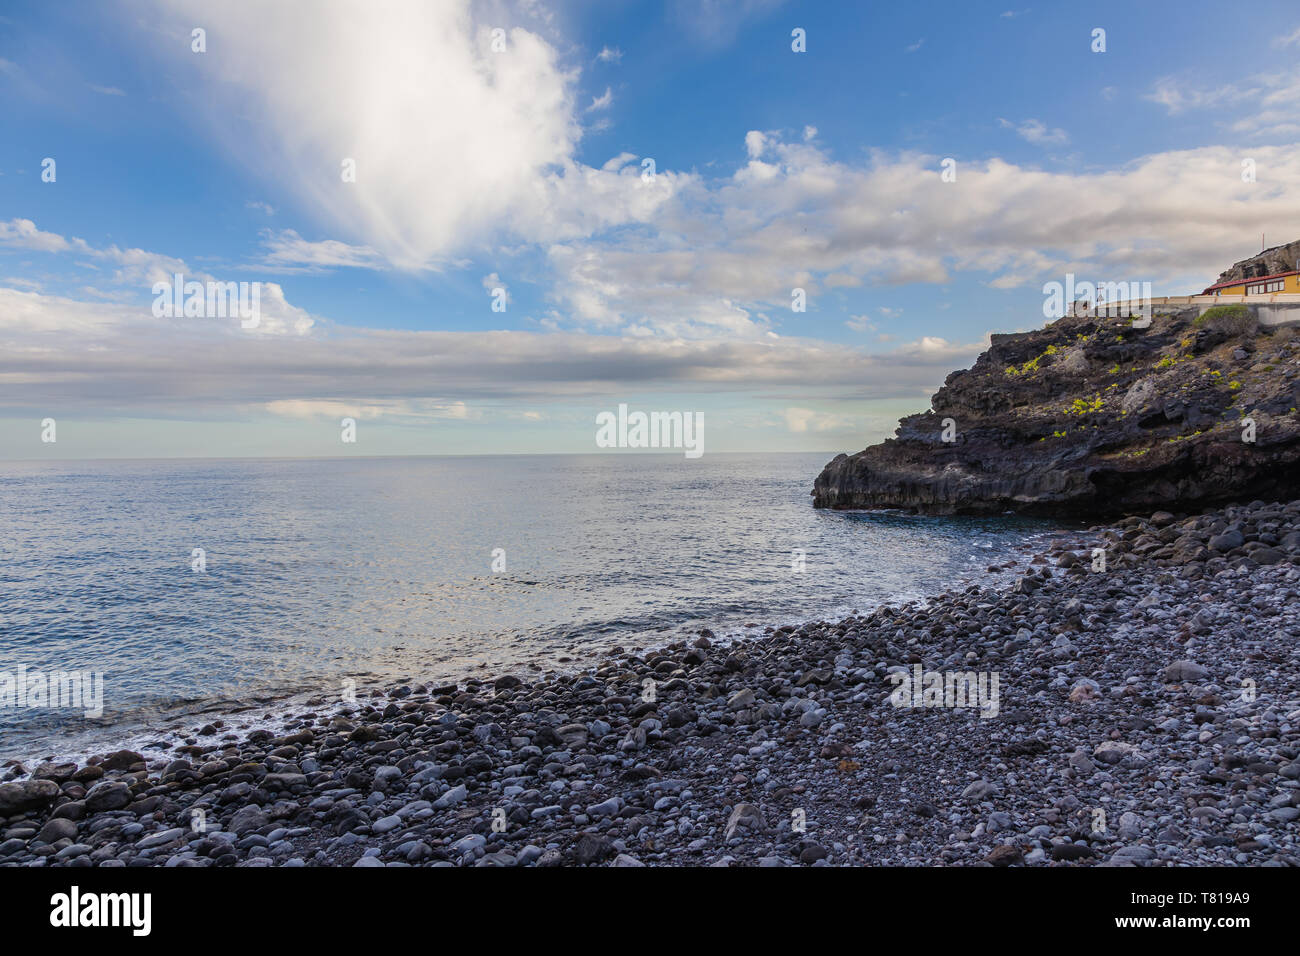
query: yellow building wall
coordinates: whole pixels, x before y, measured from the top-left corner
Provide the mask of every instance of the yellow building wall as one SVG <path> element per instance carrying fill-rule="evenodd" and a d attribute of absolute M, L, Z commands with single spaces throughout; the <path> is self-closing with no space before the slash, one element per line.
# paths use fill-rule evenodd
<path fill-rule="evenodd" d="M 1244 282 L 1218 290 L 1216 294 L 1221 296 L 1232 295 L 1242 296 L 1246 294 L 1246 284 L 1255 284 L 1258 280 L 1252 280 L 1248 283 Z M 1281 293 L 1300 293 L 1300 275 L 1290 275 L 1283 278 L 1284 285 Z"/>

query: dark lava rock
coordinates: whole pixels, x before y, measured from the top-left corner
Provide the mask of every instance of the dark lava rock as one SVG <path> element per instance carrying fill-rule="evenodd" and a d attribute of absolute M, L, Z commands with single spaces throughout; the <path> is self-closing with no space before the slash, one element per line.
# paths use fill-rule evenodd
<path fill-rule="evenodd" d="M 51 780 L 28 780 L 0 784 L 0 815 L 6 816 L 44 807 L 50 804 L 60 793 L 59 785 Z"/>
<path fill-rule="evenodd" d="M 1195 308 L 1155 314 L 1148 328 L 1136 328 L 1126 319 L 1070 315 L 1032 332 L 991 336 L 991 345 L 969 370 L 953 372 L 932 399 L 931 410 L 901 419 L 895 437 L 853 455 L 838 455 L 817 477 L 812 492 L 815 507 L 837 509 L 902 509 L 931 514 L 989 514 L 1009 511 L 1060 516 L 1137 513 L 1254 498 L 1286 500 L 1300 495 L 1300 420 L 1290 411 L 1300 404 L 1300 382 L 1285 373 L 1300 355 L 1300 345 L 1268 328 L 1256 328 L 1252 312 L 1243 326 L 1223 326 L 1219 316 L 1202 321 Z M 1231 350 L 1254 341 L 1256 365 L 1232 367 Z M 1197 333 L 1209 330 L 1224 338 L 1222 344 L 1194 346 Z M 1254 443 L 1243 441 L 1242 420 L 1248 412 L 1257 429 Z"/>
<path fill-rule="evenodd" d="M 78 830 L 77 825 L 74 821 L 64 818 L 55 818 L 46 823 L 37 835 L 36 839 L 47 844 L 52 844 L 61 839 L 75 840 Z"/>
<path fill-rule="evenodd" d="M 1024 858 L 1021 849 L 1011 845 L 1000 845 L 992 850 L 985 858 L 985 862 L 998 867 L 1003 867 L 1023 863 Z"/>
<path fill-rule="evenodd" d="M 828 851 L 818 843 L 809 842 L 801 850 L 799 856 L 800 862 L 806 864 L 811 864 L 828 857 Z"/>
<path fill-rule="evenodd" d="M 1227 552 L 1242 547 L 1245 542 L 1244 536 L 1240 530 L 1232 529 L 1211 537 L 1208 543 L 1211 549 L 1220 552 Z"/>
<path fill-rule="evenodd" d="M 103 782 L 95 786 L 87 793 L 85 801 L 87 811 L 96 812 L 121 809 L 131 802 L 132 796 L 129 788 L 126 784 L 119 782 Z"/>
<path fill-rule="evenodd" d="M 100 764 L 101 768 L 106 771 L 129 771 L 133 769 L 143 769 L 145 758 L 137 752 L 126 750 L 120 750 L 106 756 Z"/>
<path fill-rule="evenodd" d="M 585 834 L 580 837 L 575 846 L 574 851 L 575 861 L 579 864 L 585 865 L 598 862 L 614 854 L 615 848 L 607 838 L 593 834 Z"/>

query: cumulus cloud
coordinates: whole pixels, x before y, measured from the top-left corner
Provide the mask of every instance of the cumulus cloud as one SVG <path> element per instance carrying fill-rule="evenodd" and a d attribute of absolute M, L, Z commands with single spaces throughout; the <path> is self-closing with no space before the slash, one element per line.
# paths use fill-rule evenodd
<path fill-rule="evenodd" d="M 797 334 L 801 317 L 790 310 L 792 288 L 805 288 L 812 312 L 827 289 L 856 282 L 945 284 L 958 272 L 976 273 L 995 288 L 1015 288 L 1072 272 L 1164 283 L 1173 294 L 1201 287 L 1222 269 L 1225 258 L 1254 249 L 1260 231 L 1289 235 L 1300 213 L 1300 152 L 1293 147 L 1258 147 L 1250 154 L 1268 177 L 1268 187 L 1241 182 L 1241 151 L 1217 146 L 1153 154 L 1111 171 L 1045 171 L 996 159 L 963 163 L 956 183 L 941 182 L 938 156 L 875 153 L 866 164 L 840 163 L 809 142 L 788 143 L 772 133 L 750 131 L 744 138 L 746 162 L 728 179 L 690 182 L 677 190 L 646 226 L 624 234 L 557 243 L 550 248 L 556 297 L 574 322 L 598 328 L 680 337 L 732 336 L 760 341 L 776 333 Z"/>
<path fill-rule="evenodd" d="M 53 233 L 40 231 L 32 220 L 15 218 L 5 222 L 0 222 L 0 245 L 13 248 L 47 252 L 61 252 L 70 248 L 69 242 L 62 236 Z"/>
<path fill-rule="evenodd" d="M 71 253 L 82 260 L 81 265 L 102 279 L 105 265 L 112 270 L 107 276 L 111 287 L 105 289 L 102 282 L 84 287 L 83 293 L 97 299 L 121 302 L 127 308 L 151 309 L 157 283 L 172 286 L 179 274 L 183 282 L 196 281 L 204 283 L 236 281 L 229 275 L 221 277 L 202 269 L 192 269 L 183 259 L 138 248 L 96 247 L 77 237 L 70 238 L 40 230 L 32 220 L 15 219 L 0 223 L 0 246 L 52 253 Z M 303 334 L 315 323 L 306 312 L 286 301 L 282 286 L 273 282 L 258 282 L 260 319 L 256 335 Z M 19 327 L 32 316 L 31 301 L 12 300 L 15 314 L 0 316 L 0 327 Z M 70 331 L 82 326 L 82 320 L 62 310 L 42 310 L 42 321 L 49 321 L 60 315 L 68 319 Z M 7 280 L 11 286 L 32 289 L 31 285 L 18 280 Z"/>
<path fill-rule="evenodd" d="M 149 286 L 158 281 L 170 280 L 174 273 L 188 273 L 185 263 L 180 259 L 136 248 L 123 249 L 115 245 L 98 248 L 77 237 L 68 238 L 58 234 L 40 230 L 32 220 L 15 218 L 6 222 L 0 222 L 0 246 L 46 253 L 73 253 L 84 257 L 94 269 L 104 264 L 117 267 L 111 279 L 118 284 L 132 284 L 136 286 Z M 212 277 L 195 273 L 196 278 L 208 279 Z"/>
<path fill-rule="evenodd" d="M 156 284 L 174 285 L 178 274 L 183 282 L 195 281 L 203 283 L 236 281 L 229 276 L 219 277 L 201 269 L 191 269 L 182 259 L 138 248 L 96 247 L 77 237 L 69 238 L 40 230 L 31 220 L 17 219 L 0 224 L 0 245 L 42 252 L 71 253 L 86 260 L 83 265 L 98 274 L 104 264 L 113 270 L 108 277 L 113 286 L 89 285 L 81 291 L 95 299 L 121 302 L 123 313 L 99 312 L 90 306 L 85 315 L 77 315 L 73 309 L 63 307 L 69 300 L 34 297 L 7 299 L 9 312 L 0 313 L 0 330 L 31 330 L 33 321 L 48 331 L 58 331 L 57 321 L 66 321 L 66 331 L 74 332 L 116 316 L 131 316 L 152 309 Z M 316 321 L 304 310 L 289 304 L 279 283 L 258 282 L 260 320 L 255 335 L 305 334 Z M 10 292 L 36 287 L 32 283 L 9 279 Z M 75 337 L 70 340 L 72 347 L 91 347 Z M 238 323 L 238 318 L 228 317 L 220 321 Z"/>
<path fill-rule="evenodd" d="M 504 51 L 493 49 L 492 31 L 499 22 L 515 22 L 495 7 L 478 20 L 468 0 L 390 0 L 362 8 L 350 0 L 286 0 L 273 4 L 212 4 L 195 0 L 150 0 L 170 33 L 187 36 L 193 23 L 204 22 L 211 54 L 193 58 L 180 43 L 178 72 L 203 71 L 204 99 L 232 123 L 204 124 L 237 157 L 256 157 L 256 169 L 299 197 L 302 209 L 318 215 L 339 241 L 374 250 L 400 269 L 442 267 L 459 256 L 501 241 L 554 241 L 644 219 L 671 193 L 680 178 L 664 172 L 646 189 L 639 176 L 585 166 L 573 159 L 582 133 L 576 102 L 577 71 L 565 66 L 554 44 L 543 34 L 518 25 L 506 30 Z M 343 160 L 355 161 L 355 182 L 343 182 Z M 592 108 L 608 106 L 608 91 Z"/>
<path fill-rule="evenodd" d="M 639 336 L 764 340 L 801 331 L 789 304 L 793 287 L 807 290 L 813 311 L 826 291 L 868 284 L 947 283 L 957 271 L 978 272 L 994 288 L 1015 288 L 1070 269 L 1202 282 L 1222 268 L 1225 248 L 1249 249 L 1259 230 L 1285 233 L 1296 215 L 1297 162 L 1294 149 L 1251 150 L 1261 169 L 1268 163 L 1268 190 L 1240 183 L 1240 156 L 1218 147 L 1153 154 L 1111 171 L 1049 172 L 994 159 L 963 161 L 957 182 L 941 183 L 935 156 L 875 153 L 854 162 L 836 160 L 817 143 L 814 131 L 750 130 L 735 174 L 712 179 L 663 169 L 644 176 L 639 156 L 624 152 L 595 168 L 575 161 L 585 103 L 603 107 L 613 92 L 578 99 L 578 69 L 565 64 L 560 41 L 543 27 L 511 27 L 504 52 L 493 52 L 489 27 L 464 0 L 433 4 L 394 0 L 362 15 L 346 0 L 326 0 L 326 6 L 291 0 L 264 10 L 240 4 L 210 9 L 194 0 L 148 0 L 163 8 L 167 28 L 186 33 L 201 9 L 217 56 L 185 57 L 184 71 L 205 70 L 202 94 L 249 126 L 222 132 L 326 221 L 312 241 L 290 230 L 269 234 L 265 263 L 288 270 L 352 267 L 446 268 L 485 248 L 541 248 L 551 268 L 549 324 Z M 672 15 L 707 32 L 714 21 L 747 22 L 772 6 L 739 2 L 680 5 Z M 1277 129 L 1288 121 L 1290 86 L 1256 82 L 1259 125 Z M 1066 132 L 1030 118 L 1002 124 L 1030 142 L 1050 146 L 1068 141 Z M 1170 88 L 1162 96 L 1172 108 L 1214 99 Z M 357 160 L 356 183 L 340 181 L 342 158 Z"/>

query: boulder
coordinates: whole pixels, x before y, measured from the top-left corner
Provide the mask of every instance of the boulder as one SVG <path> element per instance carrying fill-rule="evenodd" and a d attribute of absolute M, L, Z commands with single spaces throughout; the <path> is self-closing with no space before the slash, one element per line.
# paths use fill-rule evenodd
<path fill-rule="evenodd" d="M 60 794 L 60 786 L 51 780 L 41 779 L 33 779 L 0 784 L 0 816 L 6 816 L 44 808 L 53 802 Z"/>
<path fill-rule="evenodd" d="M 1165 667 L 1161 673 L 1162 680 L 1167 683 L 1204 680 L 1208 675 L 1208 669 L 1194 662 L 1187 660 L 1179 660 Z"/>

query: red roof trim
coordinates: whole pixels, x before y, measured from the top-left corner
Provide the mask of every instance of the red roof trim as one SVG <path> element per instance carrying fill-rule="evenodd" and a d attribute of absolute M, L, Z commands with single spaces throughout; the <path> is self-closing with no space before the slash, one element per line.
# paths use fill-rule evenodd
<path fill-rule="evenodd" d="M 1272 279 L 1281 278 L 1294 275 L 1300 275 L 1300 270 L 1295 270 L 1266 276 L 1244 279 L 1233 280 L 1216 284 L 1206 288 L 1202 294 L 1207 294 L 1217 289 L 1238 285 L 1254 284 Z"/>

